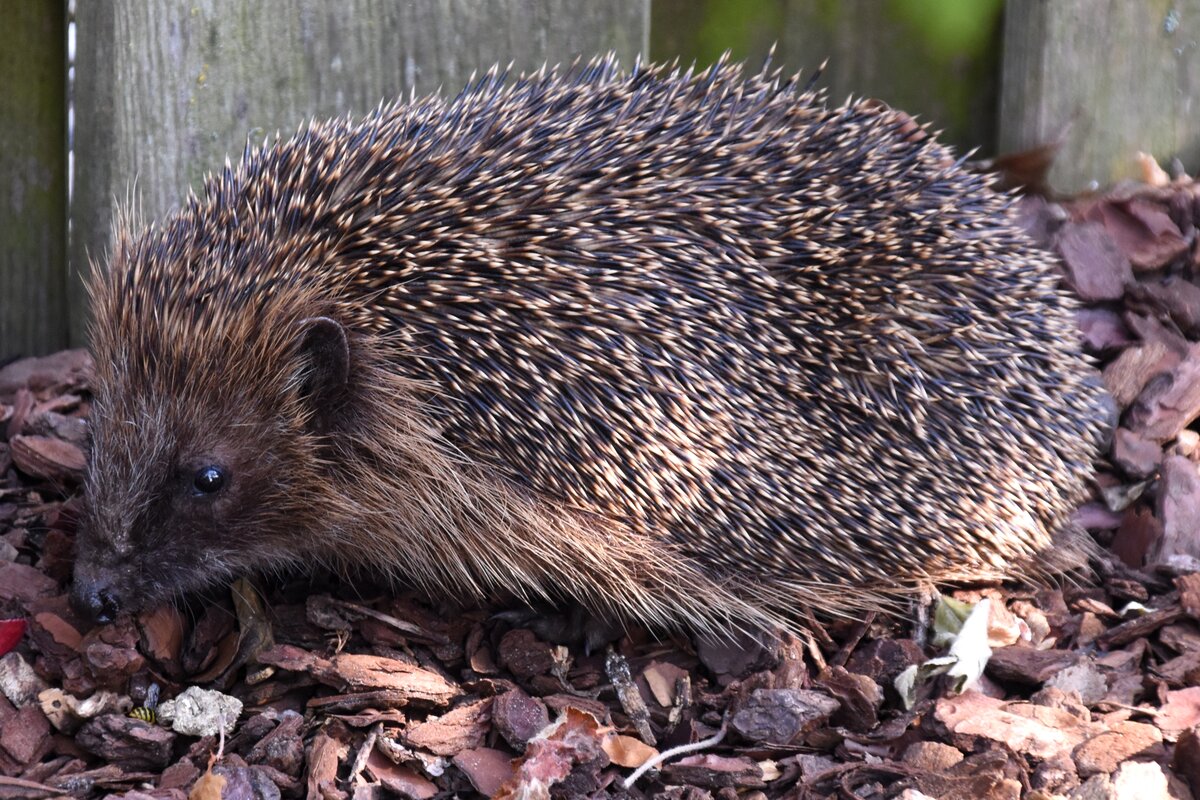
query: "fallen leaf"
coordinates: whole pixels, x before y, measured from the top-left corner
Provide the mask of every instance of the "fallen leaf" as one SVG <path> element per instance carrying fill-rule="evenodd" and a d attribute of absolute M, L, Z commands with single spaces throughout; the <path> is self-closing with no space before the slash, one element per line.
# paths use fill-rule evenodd
<path fill-rule="evenodd" d="M 227 781 L 225 777 L 212 772 L 210 768 L 198 778 L 188 795 L 188 800 L 222 800 L 221 793 Z"/>
<path fill-rule="evenodd" d="M 1167 692 L 1167 702 L 1162 705 L 1157 721 L 1159 727 L 1163 732 L 1176 736 L 1200 724 L 1200 687 L 1192 687 L 1184 689 Z"/>
<path fill-rule="evenodd" d="M 659 751 L 634 737 L 613 734 L 602 741 L 602 747 L 609 758 L 616 765 L 629 768 L 635 768 L 658 755 Z"/>
<path fill-rule="evenodd" d="M 26 620 L 17 618 L 19 619 L 10 619 L 0 620 L 0 656 L 2 656 L 14 648 L 20 641 L 26 630 Z"/>

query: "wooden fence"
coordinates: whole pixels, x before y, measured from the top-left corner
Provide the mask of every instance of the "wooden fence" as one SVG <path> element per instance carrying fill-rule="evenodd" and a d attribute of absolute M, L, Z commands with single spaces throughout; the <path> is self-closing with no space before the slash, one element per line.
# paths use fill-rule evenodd
<path fill-rule="evenodd" d="M 306 118 L 366 111 L 384 97 L 459 89 L 471 74 L 499 61 L 523 69 L 613 50 L 627 63 L 638 54 L 706 63 L 724 49 L 757 64 L 776 43 L 776 61 L 789 68 L 811 69 L 830 59 L 822 79 L 836 102 L 850 94 L 876 96 L 934 122 L 954 145 L 1004 153 L 1062 140 L 1050 184 L 1065 193 L 1131 176 L 1137 150 L 1200 169 L 1200 0 L 508 0 L 154 0 L 79 0 L 75 22 L 74 181 L 68 209 L 67 0 L 0 0 L 0 357 L 45 352 L 83 341 L 85 312 L 80 276 L 107 249 L 116 205 L 135 201 L 142 219 L 158 218 L 250 137 L 293 130 Z"/>

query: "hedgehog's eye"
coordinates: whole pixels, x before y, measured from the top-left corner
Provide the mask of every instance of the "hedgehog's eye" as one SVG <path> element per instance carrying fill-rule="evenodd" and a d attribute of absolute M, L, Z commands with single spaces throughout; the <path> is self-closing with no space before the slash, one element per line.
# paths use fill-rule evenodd
<path fill-rule="evenodd" d="M 224 485 L 226 477 L 223 469 L 217 466 L 209 465 L 198 470 L 193 480 L 193 485 L 197 494 L 212 494 L 218 492 Z"/>

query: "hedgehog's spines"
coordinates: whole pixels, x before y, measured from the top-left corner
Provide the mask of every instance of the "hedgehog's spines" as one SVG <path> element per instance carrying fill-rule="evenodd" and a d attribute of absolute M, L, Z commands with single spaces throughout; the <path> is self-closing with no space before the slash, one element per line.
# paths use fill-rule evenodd
<path fill-rule="evenodd" d="M 290 140 L 267 141 L 206 181 L 204 194 L 136 239 L 114 237 L 112 268 L 91 283 L 100 410 L 173 422 L 152 444 L 165 453 L 171 430 L 198 430 L 249 407 L 272 421 L 278 455 L 312 496 L 275 498 L 261 510 L 269 533 L 293 516 L 314 559 L 390 565 L 422 585 L 478 597 L 498 588 L 528 600 L 570 596 L 600 613 L 712 631 L 787 621 L 798 603 L 837 613 L 889 605 L 898 594 L 930 581 L 1030 574 L 1082 494 L 1097 431 L 1099 398 L 1072 337 L 1072 302 L 1056 288 L 1055 270 L 1010 222 L 1011 197 L 996 194 L 911 118 L 867 101 L 827 109 L 815 75 L 781 80 L 778 68 L 745 78 L 727 56 L 703 70 L 639 63 L 623 74 L 612 56 L 515 77 L 491 68 L 452 99 L 380 104 L 362 119 L 309 120 Z M 297 325 L 316 317 L 332 318 L 349 333 L 354 367 L 338 430 L 319 436 L 309 430 Z M 97 514 L 119 517 L 121 476 L 133 491 L 150 480 L 134 468 L 140 446 L 100 416 L 90 497 Z"/>

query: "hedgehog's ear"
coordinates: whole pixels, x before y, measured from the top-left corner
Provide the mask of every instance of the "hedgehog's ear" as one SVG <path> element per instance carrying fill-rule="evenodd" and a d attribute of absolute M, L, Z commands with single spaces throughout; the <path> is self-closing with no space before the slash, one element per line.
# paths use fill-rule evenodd
<path fill-rule="evenodd" d="M 350 363 L 349 343 L 345 328 L 336 320 L 326 317 L 312 317 L 300 321 L 299 352 L 304 361 L 301 395 L 312 411 L 311 426 L 316 433 L 328 433 L 337 426 L 338 414 L 347 393 Z"/>

